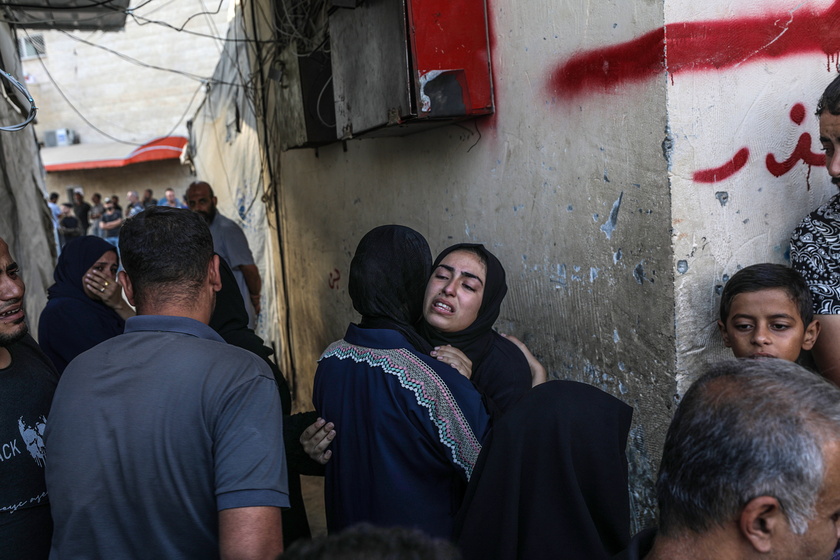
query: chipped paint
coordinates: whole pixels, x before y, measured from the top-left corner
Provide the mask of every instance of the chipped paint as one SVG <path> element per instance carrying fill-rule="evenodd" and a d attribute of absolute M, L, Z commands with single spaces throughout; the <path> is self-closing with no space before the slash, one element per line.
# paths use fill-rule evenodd
<path fill-rule="evenodd" d="M 442 74 L 443 70 L 433 70 L 421 75 L 419 79 L 420 89 L 421 111 L 427 113 L 431 111 L 431 99 L 425 92 L 425 88 L 428 83 Z"/>
<path fill-rule="evenodd" d="M 715 196 L 719 202 L 722 207 L 726 206 L 729 200 L 729 193 L 725 191 L 719 191 L 715 193 Z"/>
<path fill-rule="evenodd" d="M 613 261 L 615 265 L 616 264 L 621 260 L 623 256 L 622 249 L 620 248 L 614 253 L 613 257 Z"/>
<path fill-rule="evenodd" d="M 665 136 L 662 142 L 661 147 L 664 159 L 666 160 L 668 172 L 672 171 L 673 161 L 673 139 L 671 130 L 670 125 L 667 125 L 665 129 Z"/>
<path fill-rule="evenodd" d="M 635 279 L 638 284 L 643 285 L 645 278 L 644 261 L 640 261 L 636 266 L 633 271 L 633 275 Z"/>
<path fill-rule="evenodd" d="M 689 267 L 689 266 L 686 260 L 678 260 L 677 265 L 676 269 L 679 274 L 684 274 L 688 271 Z"/>
<path fill-rule="evenodd" d="M 613 340 L 615 344 L 618 344 L 620 341 L 620 337 L 617 329 L 614 329 L 613 336 Z"/>
<path fill-rule="evenodd" d="M 624 192 L 622 191 L 616 201 L 614 202 L 607 221 L 599 228 L 606 235 L 607 239 L 611 238 L 612 233 L 615 229 L 617 225 L 618 216 Z"/>
<path fill-rule="evenodd" d="M 556 289 L 563 288 L 567 287 L 567 272 L 565 263 L 556 265 L 556 270 L 554 274 L 550 275 L 549 281 L 555 284 Z"/>

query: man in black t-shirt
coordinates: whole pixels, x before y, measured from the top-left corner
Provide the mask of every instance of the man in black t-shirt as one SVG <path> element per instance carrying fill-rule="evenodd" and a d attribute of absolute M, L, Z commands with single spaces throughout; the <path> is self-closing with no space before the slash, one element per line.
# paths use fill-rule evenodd
<path fill-rule="evenodd" d="M 0 559 L 48 559 L 52 530 L 52 523 L 44 476 L 46 455 L 43 438 L 47 415 L 50 408 L 58 377 L 51 363 L 27 332 L 23 302 L 25 288 L 18 265 L 11 257 L 7 243 L 0 237 Z"/>

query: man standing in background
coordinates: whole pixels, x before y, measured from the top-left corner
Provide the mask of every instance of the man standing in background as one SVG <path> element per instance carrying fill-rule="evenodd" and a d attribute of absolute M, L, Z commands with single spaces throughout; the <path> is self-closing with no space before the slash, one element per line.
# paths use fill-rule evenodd
<path fill-rule="evenodd" d="M 216 207 L 217 201 L 212 188 L 207 182 L 195 181 L 188 187 L 186 195 L 190 210 L 199 213 L 208 223 L 213 237 L 214 249 L 229 265 L 233 271 L 249 313 L 249 325 L 253 328 L 256 316 L 261 310 L 261 293 L 262 281 L 244 233 L 236 223 L 219 213 Z"/>
<path fill-rule="evenodd" d="M 146 209 L 150 207 L 158 205 L 157 199 L 154 198 L 152 189 L 147 189 L 144 191 L 144 195 L 141 202 Z"/>
<path fill-rule="evenodd" d="M 73 211 L 76 217 L 79 221 L 82 229 L 82 235 L 87 235 L 90 224 L 90 220 L 89 216 L 91 209 L 91 205 L 86 202 L 81 188 L 75 188 L 73 196 L 74 201 L 73 204 Z"/>
<path fill-rule="evenodd" d="M 91 200 L 93 204 L 92 205 L 89 213 L 89 217 L 92 227 L 89 233 L 102 238 L 102 231 L 99 225 L 101 218 L 104 213 L 104 206 L 102 203 L 101 195 L 98 193 L 94 193 Z"/>
<path fill-rule="evenodd" d="M 127 196 L 128 202 L 128 206 L 125 215 L 126 218 L 130 218 L 137 214 L 145 209 L 144 205 L 140 201 L 137 191 L 128 191 Z"/>
<path fill-rule="evenodd" d="M 177 199 L 174 189 L 168 187 L 165 191 L 165 196 L 158 203 L 159 206 L 166 206 L 174 208 L 180 208 L 185 209 L 186 207 L 182 202 Z"/>

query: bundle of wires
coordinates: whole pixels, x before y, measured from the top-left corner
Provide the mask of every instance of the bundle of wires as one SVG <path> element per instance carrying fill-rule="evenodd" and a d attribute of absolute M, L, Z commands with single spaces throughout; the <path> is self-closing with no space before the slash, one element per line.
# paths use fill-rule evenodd
<path fill-rule="evenodd" d="M 0 76 L 4 77 L 17 89 L 25 95 L 30 105 L 30 108 L 26 119 L 21 123 L 9 126 L 0 126 L 0 130 L 5 131 L 19 131 L 24 129 L 29 123 L 33 121 L 37 113 L 37 108 L 33 99 L 23 84 L 22 84 L 10 74 L 0 68 Z"/>

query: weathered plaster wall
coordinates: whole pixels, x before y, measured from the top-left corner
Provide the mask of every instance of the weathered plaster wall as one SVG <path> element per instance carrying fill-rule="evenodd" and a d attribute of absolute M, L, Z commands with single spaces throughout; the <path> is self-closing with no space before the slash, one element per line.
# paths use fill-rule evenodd
<path fill-rule="evenodd" d="M 278 190 L 283 226 L 290 300 L 299 407 L 310 407 L 311 382 L 318 355 L 329 342 L 342 336 L 348 322 L 357 319 L 346 291 L 350 259 L 360 237 L 374 225 L 402 222 L 425 234 L 435 252 L 457 241 L 483 242 L 505 263 L 510 289 L 497 327 L 522 338 L 549 369 L 552 377 L 584 381 L 610 391 L 636 408 L 630 453 L 638 518 L 647 519 L 651 514 L 648 490 L 671 412 L 674 392 L 673 254 L 671 248 L 671 213 L 666 160 L 661 149 L 666 129 L 665 78 L 652 79 L 621 90 L 579 91 L 564 85 L 562 67 L 576 52 L 631 39 L 664 23 L 661 2 L 584 1 L 505 3 L 489 1 L 496 97 L 495 116 L 401 138 L 357 140 L 313 150 L 290 151 L 281 155 L 282 182 Z"/>
<path fill-rule="evenodd" d="M 724 348 L 716 324 L 720 290 L 726 279 L 740 268 L 759 262 L 789 263 L 789 235 L 801 219 L 837 191 L 820 165 L 824 159 L 818 140 L 818 121 L 814 114 L 817 98 L 835 75 L 840 3 L 828 1 L 795 2 L 778 0 L 743 6 L 726 1 L 698 3 L 677 0 L 666 3 L 666 29 L 671 75 L 668 81 L 668 116 L 674 146 L 670 153 L 674 231 L 678 392 L 682 394 L 705 362 L 732 354 Z"/>
<path fill-rule="evenodd" d="M 262 280 L 261 309 L 254 329 L 267 345 L 275 349 L 276 360 L 282 371 L 290 372 L 283 328 L 285 317 L 282 299 L 282 277 L 278 275 L 276 263 L 278 232 L 274 218 L 274 201 L 268 171 L 264 164 L 267 156 L 260 134 L 262 126 L 257 116 L 261 97 L 259 87 L 247 89 L 236 84 L 247 75 L 259 85 L 259 79 L 253 69 L 256 65 L 254 43 L 242 40 L 247 37 L 270 36 L 270 28 L 265 28 L 271 18 L 263 18 L 255 28 L 248 12 L 248 18 L 238 18 L 228 32 L 229 44 L 214 73 L 215 84 L 203 100 L 200 108 L 192 117 L 189 160 L 195 172 L 195 178 L 209 182 L 218 200 L 217 210 L 235 222 L 244 232 Z"/>

